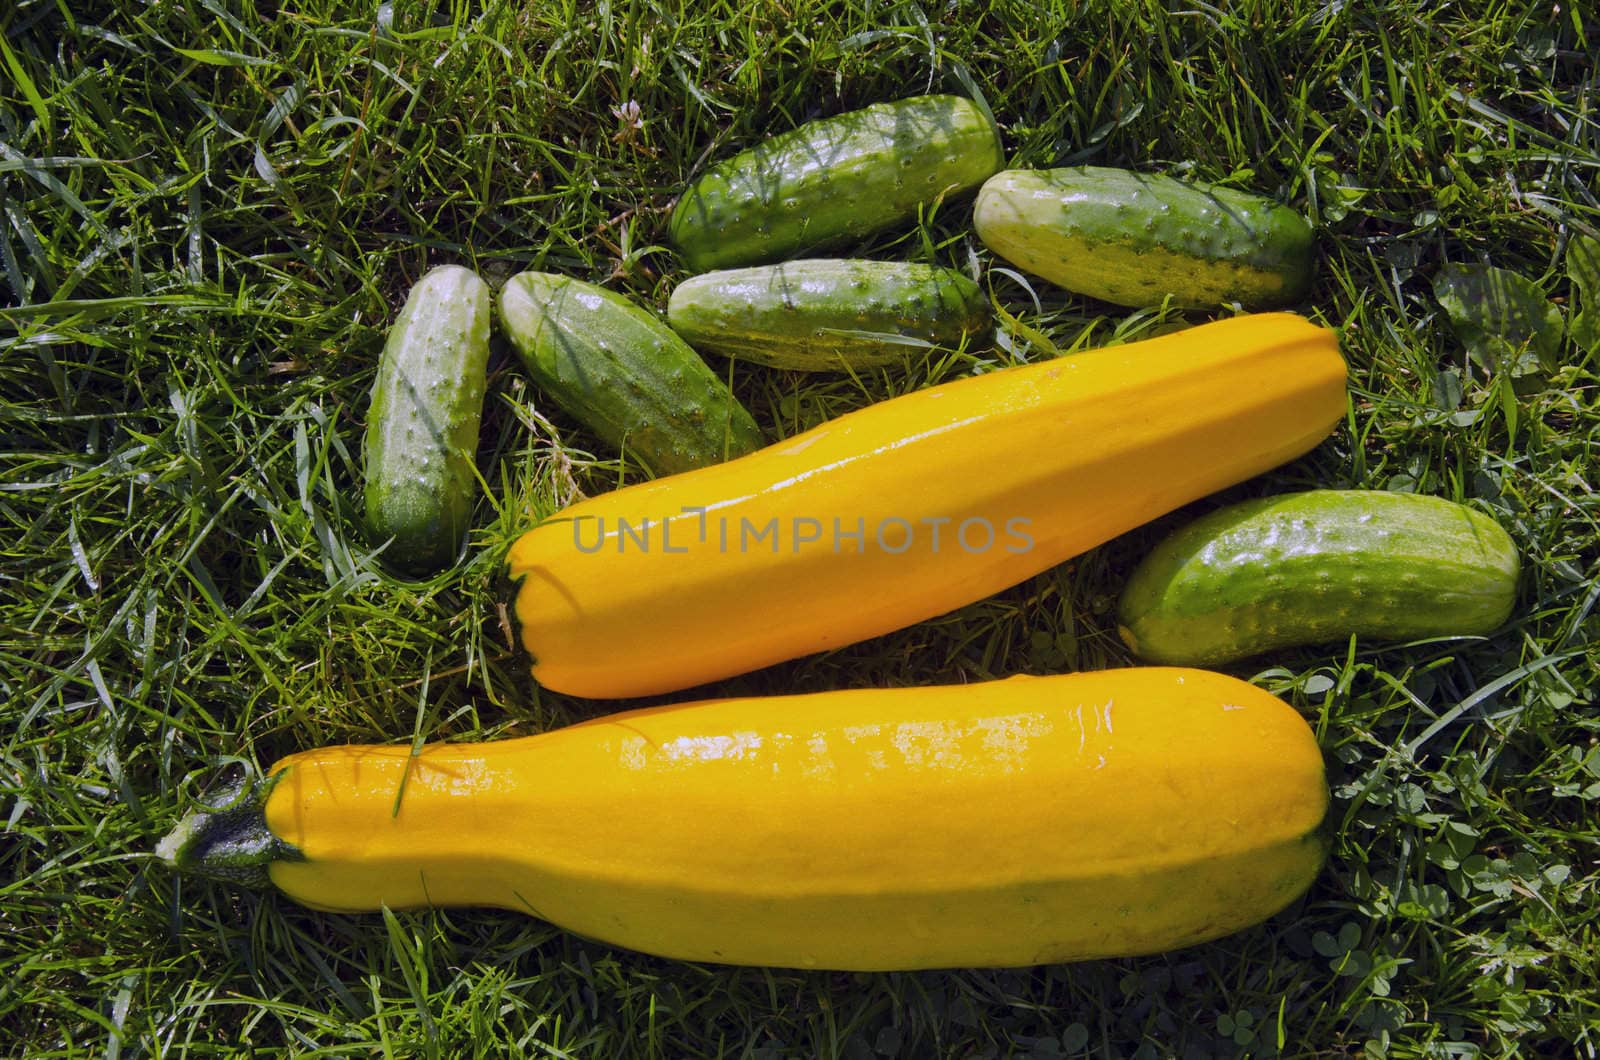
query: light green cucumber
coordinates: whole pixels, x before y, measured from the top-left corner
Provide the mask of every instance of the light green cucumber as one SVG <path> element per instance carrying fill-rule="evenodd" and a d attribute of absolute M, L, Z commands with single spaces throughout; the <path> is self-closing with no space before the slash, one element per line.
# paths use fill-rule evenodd
<path fill-rule="evenodd" d="M 468 268 L 445 265 L 429 272 L 415 284 L 388 335 L 371 395 L 364 446 L 364 503 L 367 534 L 387 562 L 402 570 L 423 574 L 446 566 L 458 552 L 467 531 L 479 481 L 474 468 L 485 389 L 492 296 L 486 284 Z"/>
<path fill-rule="evenodd" d="M 881 104 L 804 124 L 712 166 L 683 192 L 670 220 L 669 237 L 693 272 L 778 261 L 799 251 L 865 235 L 914 216 L 919 205 L 972 190 L 1005 164 L 998 132 L 988 115 L 969 99 L 932 94 Z"/>
<path fill-rule="evenodd" d="M 984 183 L 975 203 L 974 226 L 981 241 L 1001 258 L 1073 292 L 1127 307 L 1155 306 L 1170 296 L 1178 306 L 1205 308 L 1236 302 L 1250 309 L 1283 306 L 1300 300 L 1309 288 L 1312 269 L 1312 232 L 1306 219 L 1291 209 L 1251 193 L 1099 166 L 1036 171 L 1018 170 L 1000 172 Z"/>
<path fill-rule="evenodd" d="M 779 368 L 821 371 L 847 371 L 903 363 L 936 346 L 954 347 L 989 324 L 989 305 L 978 285 L 957 271 L 928 265 L 866 260 L 812 259 L 701 274 L 678 285 L 669 299 L 668 320 L 674 330 L 696 348 Z"/>
<path fill-rule="evenodd" d="M 1388 641 L 1488 634 L 1508 620 L 1516 594 L 1520 560 L 1512 539 L 1493 519 L 1469 507 L 1434 497 L 1373 491 L 1318 490 L 1242 502 L 1211 513 L 1165 538 L 1137 567 L 1128 580 L 1119 608 L 1120 634 L 1134 653 L 1149 661 L 1177 665 L 1217 665 L 1278 648 L 1345 640 L 1354 635 Z"/>
<path fill-rule="evenodd" d="M 501 291 L 497 307 L 504 332 L 536 383 L 554 402 L 607 443 L 631 455 L 656 475 L 674 474 L 752 452 L 766 443 L 752 417 L 695 351 L 651 313 L 612 291 L 572 278 L 540 272 L 523 272 L 512 277 Z"/>

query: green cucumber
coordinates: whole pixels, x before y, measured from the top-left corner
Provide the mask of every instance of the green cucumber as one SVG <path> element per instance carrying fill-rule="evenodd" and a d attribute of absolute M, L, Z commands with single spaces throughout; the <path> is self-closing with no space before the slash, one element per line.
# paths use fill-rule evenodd
<path fill-rule="evenodd" d="M 479 482 L 474 466 L 485 389 L 492 297 L 489 287 L 468 268 L 445 266 L 431 270 L 414 285 L 388 336 L 371 393 L 364 444 L 364 504 L 367 535 L 391 565 L 417 574 L 445 567 L 456 556 L 467 530 Z"/>
<path fill-rule="evenodd" d="M 1004 171 L 990 178 L 977 194 L 973 226 L 984 245 L 1008 262 L 1074 292 L 1126 307 L 1154 306 L 1170 296 L 1178 306 L 1206 308 L 1236 302 L 1250 308 L 1281 306 L 1298 301 L 1309 289 L 1312 266 L 1312 232 L 1306 219 L 1289 208 L 1255 195 L 1162 176 L 1094 166 L 1037 171 Z"/>
<path fill-rule="evenodd" d="M 695 351 L 651 313 L 609 290 L 568 277 L 525 271 L 510 278 L 499 296 L 498 309 L 505 334 L 542 391 L 603 441 L 630 454 L 656 475 L 671 474 L 724 461 L 756 450 L 766 443 L 752 417 Z"/>
<path fill-rule="evenodd" d="M 919 205 L 975 188 L 1004 165 L 1004 153 L 993 120 L 972 101 L 946 94 L 904 99 L 806 123 L 711 167 L 682 194 L 669 223 L 669 237 L 693 272 L 777 261 L 804 249 L 860 237 L 914 216 Z"/>
<path fill-rule="evenodd" d="M 1215 665 L 1279 648 L 1346 640 L 1352 635 L 1392 641 L 1488 634 L 1508 620 L 1516 594 L 1520 559 L 1512 539 L 1492 518 L 1466 506 L 1427 496 L 1370 491 L 1316 490 L 1242 502 L 1211 513 L 1167 537 L 1133 570 L 1119 605 L 1120 634 L 1134 653 L 1149 661 L 1177 665 Z"/>
<path fill-rule="evenodd" d="M 978 285 L 957 271 L 927 265 L 865 260 L 814 259 L 708 273 L 688 279 L 671 293 L 667 319 L 674 330 L 696 348 L 783 369 L 847 371 L 900 363 L 932 346 L 958 346 L 966 336 L 984 328 L 990 320 L 989 305 Z"/>

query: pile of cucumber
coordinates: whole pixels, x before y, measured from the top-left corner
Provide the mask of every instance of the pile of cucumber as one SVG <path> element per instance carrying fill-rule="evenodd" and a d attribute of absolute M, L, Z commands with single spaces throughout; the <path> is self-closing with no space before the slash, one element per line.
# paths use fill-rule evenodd
<path fill-rule="evenodd" d="M 541 686 L 572 695 L 616 699 L 672 692 L 904 627 L 996 592 L 1151 520 L 1308 452 L 1345 419 L 1347 372 L 1332 331 L 1282 311 L 1311 289 L 1313 238 L 1306 219 L 1265 197 L 1103 167 L 1007 172 L 997 126 L 969 99 L 927 95 L 810 123 L 710 167 L 678 199 L 668 234 L 694 275 L 672 291 L 666 320 L 612 292 L 570 277 L 524 271 L 495 294 L 466 268 L 436 268 L 414 287 L 383 350 L 366 435 L 366 523 L 387 562 L 412 573 L 439 570 L 461 553 L 478 480 L 474 460 L 492 315 L 542 394 L 658 478 L 576 503 L 523 534 L 507 555 L 519 632 Z M 1482 512 L 1435 497 L 1313 489 L 1224 507 L 1166 537 L 1130 573 L 1119 607 L 1119 632 L 1133 654 L 1161 666 L 920 690 L 845 690 L 778 700 L 728 700 L 653 708 L 500 745 L 316 749 L 287 759 L 230 810 L 190 815 L 160 848 L 177 867 L 272 882 L 309 905 L 348 910 L 439 903 L 534 909 L 560 925 L 649 952 L 700 960 L 861 970 L 1009 964 L 1143 953 L 1211 938 L 1266 918 L 1305 891 L 1321 863 L 1327 791 L 1315 738 L 1291 707 L 1235 679 L 1202 670 L 1293 645 L 1491 635 L 1515 605 L 1520 560 L 1510 535 Z M 1077 294 L 1124 306 L 1232 307 L 1225 319 L 1149 340 L 982 374 L 880 402 L 772 445 L 699 351 L 791 371 L 857 371 L 901 364 L 920 351 L 979 342 L 991 325 L 989 296 L 966 274 L 916 263 L 813 257 L 975 190 L 974 232 L 995 256 Z"/>
<path fill-rule="evenodd" d="M 541 392 L 599 438 L 657 475 L 675 475 L 753 453 L 766 444 L 761 429 L 699 352 L 787 370 L 858 371 L 902 364 L 919 352 L 977 342 L 991 325 L 989 297 L 970 277 L 952 269 L 896 261 L 803 257 L 908 221 L 930 204 L 972 193 L 975 235 L 998 257 L 1073 292 L 1122 306 L 1264 309 L 1294 303 L 1310 289 L 1314 248 L 1309 222 L 1292 209 L 1255 194 L 1157 175 L 1097 167 L 1007 171 L 998 129 L 986 111 L 969 99 L 932 94 L 810 122 L 715 164 L 683 191 L 669 220 L 669 239 L 695 274 L 672 291 L 665 320 L 615 293 L 570 277 L 528 271 L 510 278 L 495 300 L 482 280 L 460 266 L 439 267 L 417 283 L 392 330 L 373 389 L 366 448 L 367 530 L 394 567 L 413 572 L 437 571 L 460 553 L 478 480 L 471 466 L 483 396 L 490 310 Z M 1510 537 L 1483 514 L 1438 499 L 1357 491 L 1312 491 L 1217 512 L 1161 544 L 1128 580 L 1118 629 L 1132 652 L 1155 662 L 1212 665 L 1277 648 L 1366 636 L 1396 640 L 1485 634 L 1507 621 L 1519 567 Z"/>

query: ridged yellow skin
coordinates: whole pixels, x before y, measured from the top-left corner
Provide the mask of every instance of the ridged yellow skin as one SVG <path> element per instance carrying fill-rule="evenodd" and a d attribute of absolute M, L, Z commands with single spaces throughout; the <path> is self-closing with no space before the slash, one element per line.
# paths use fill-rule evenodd
<path fill-rule="evenodd" d="M 531 913 L 577 933 L 664 957 L 738 964 L 864 970 L 1021 965 L 1155 952 L 1216 938 L 1262 920 L 1306 890 L 1324 858 L 1318 827 L 1327 803 L 1322 758 L 1305 720 L 1277 697 L 1224 674 L 1172 668 L 1148 668 L 927 688 L 839 691 L 778 698 L 721 700 L 628 712 L 528 738 L 485 744 L 429 745 L 412 761 L 407 747 L 330 747 L 288 757 L 264 808 L 268 829 L 306 856 L 270 865 L 272 883 L 305 904 L 342 911 L 484 904 Z"/>
<path fill-rule="evenodd" d="M 1328 434 L 1345 413 L 1345 369 L 1333 333 L 1287 313 L 1232 318 L 1163 337 L 977 376 L 883 401 L 741 458 L 583 500 L 523 535 L 507 554 L 508 574 L 521 582 L 513 609 L 538 682 L 552 690 L 587 697 L 630 697 L 673 691 L 890 632 L 993 594 L 1181 505 L 1299 456 Z M 648 519 L 647 551 L 619 530 L 619 517 L 635 530 Z M 753 544 L 743 527 L 764 528 L 776 519 L 778 535 Z M 866 530 L 859 544 L 834 532 Z M 956 532 L 971 523 L 964 548 Z M 801 544 L 814 528 L 821 539 Z M 985 549 L 985 524 L 995 533 Z"/>

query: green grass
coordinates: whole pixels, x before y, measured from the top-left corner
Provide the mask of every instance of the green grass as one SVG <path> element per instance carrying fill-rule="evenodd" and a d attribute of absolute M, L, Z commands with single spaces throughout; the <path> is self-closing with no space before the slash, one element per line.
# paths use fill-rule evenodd
<path fill-rule="evenodd" d="M 1466 358 L 1429 287 L 1444 262 L 1484 262 L 1519 273 L 1565 304 L 1567 240 L 1600 229 L 1599 29 L 1572 4 L 1160 4 L 624 2 L 389 4 L 21 1 L 0 19 L 0 695 L 0 1042 L 24 1056 L 232 1055 L 242 1048 L 329 1055 L 726 1056 L 1593 1056 L 1600 1048 L 1600 655 L 1597 361 L 1569 343 L 1556 374 L 1493 378 Z M 1337 837 L 1329 865 L 1307 897 L 1264 925 L 1210 945 L 1142 959 L 1006 971 L 849 975 L 692 966 L 620 952 L 516 915 L 470 910 L 375 916 L 317 915 L 278 896 L 174 877 L 150 856 L 156 841 L 230 759 L 256 765 L 319 743 L 503 737 L 542 730 L 610 707 L 536 692 L 508 650 L 491 602 L 499 549 L 562 499 L 637 476 L 545 404 L 497 347 L 480 457 L 488 484 L 468 559 L 429 583 L 402 584 L 373 561 L 355 523 L 360 426 L 382 336 L 411 283 L 433 263 L 464 262 L 495 282 L 526 266 L 572 273 L 661 307 L 681 271 L 664 245 L 665 208 L 698 165 L 807 119 L 915 92 L 976 87 L 1001 120 L 1013 165 L 1090 163 L 1167 170 L 1272 194 L 1307 211 L 1319 232 L 1319 278 L 1305 312 L 1341 327 L 1353 385 L 1347 426 L 1309 456 L 953 615 L 874 641 L 723 683 L 726 693 L 933 682 L 1128 664 L 1110 614 L 1123 576 L 1161 531 L 1221 500 L 1314 485 L 1416 490 L 1470 502 L 1501 519 L 1527 557 L 1517 617 L 1489 640 L 1290 651 L 1234 670 L 1286 696 L 1311 719 L 1330 765 Z M 762 425 L 781 436 L 892 393 L 1041 351 L 1008 330 L 1003 343 L 906 376 L 844 381 L 743 369 L 734 383 Z M 1022 324 L 1062 349 L 1140 335 L 1173 316 L 1120 313 L 991 271 L 987 281 Z M 984 270 L 994 263 L 968 233 L 969 203 L 951 203 L 860 251 Z M 614 113 L 634 100 L 641 128 Z"/>

